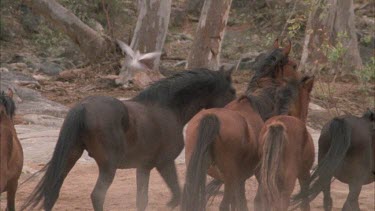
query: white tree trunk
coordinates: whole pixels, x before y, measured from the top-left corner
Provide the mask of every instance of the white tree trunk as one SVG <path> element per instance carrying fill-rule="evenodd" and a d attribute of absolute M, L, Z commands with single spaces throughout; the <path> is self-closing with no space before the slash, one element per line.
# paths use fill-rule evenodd
<path fill-rule="evenodd" d="M 112 46 L 112 42 L 105 37 L 99 34 L 84 23 L 70 11 L 58 3 L 54 0 L 25 0 L 24 2 L 35 12 L 40 15 L 46 18 L 54 24 L 57 28 L 61 30 L 69 36 L 79 47 L 82 53 L 91 61 L 95 62 L 99 59 L 103 59 L 108 52 Z"/>
<path fill-rule="evenodd" d="M 213 69 L 218 69 L 220 62 L 220 58 L 221 46 L 224 36 L 225 29 L 229 15 L 230 7 L 233 0 L 205 0 L 202 10 L 198 26 L 193 43 L 192 48 L 189 54 L 188 59 L 187 68 L 199 68 L 201 67 Z"/>
<path fill-rule="evenodd" d="M 354 20 L 355 18 L 353 4 L 353 0 L 316 0 L 314 4 L 308 20 L 303 50 L 299 69 L 309 72 L 313 72 L 319 70 L 321 67 L 330 62 L 325 52 L 324 54 L 324 45 L 335 46 L 340 42 L 345 51 L 341 58 L 342 62 L 339 66 L 333 67 L 337 73 L 337 71 L 348 73 L 352 73 L 356 69 L 362 68 L 362 61 L 360 57 Z M 339 38 L 338 34 L 346 34 L 347 38 Z"/>
<path fill-rule="evenodd" d="M 157 51 L 161 52 L 164 45 L 165 39 L 167 34 L 171 10 L 171 0 L 139 0 L 139 14 L 136 26 L 132 40 L 131 45 L 132 49 L 138 50 L 142 53 L 154 52 Z M 149 68 L 153 70 L 158 70 L 160 62 L 160 57 L 148 64 Z"/>
<path fill-rule="evenodd" d="M 138 50 L 142 53 L 157 52 L 162 52 L 165 40 L 167 34 L 171 10 L 171 0 L 138 0 L 139 14 L 131 44 L 131 48 L 135 51 Z M 150 71 L 135 70 L 128 67 L 123 67 L 118 80 L 116 82 L 125 86 L 135 86 L 141 88 L 143 88 L 152 82 L 161 78 L 162 77 L 159 71 L 160 56 L 155 59 L 141 62 L 146 65 Z"/>

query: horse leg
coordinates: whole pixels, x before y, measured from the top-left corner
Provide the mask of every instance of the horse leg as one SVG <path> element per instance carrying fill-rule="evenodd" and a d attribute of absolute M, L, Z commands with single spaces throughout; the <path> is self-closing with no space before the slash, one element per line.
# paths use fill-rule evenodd
<path fill-rule="evenodd" d="M 137 194 L 136 203 L 138 211 L 143 211 L 146 209 L 148 202 L 148 191 L 150 172 L 150 168 L 139 167 L 136 171 L 137 189 Z"/>
<path fill-rule="evenodd" d="M 254 199 L 254 210 L 261 211 L 265 210 L 264 204 L 265 205 L 263 201 L 264 197 L 262 192 L 262 188 L 260 184 L 260 177 L 259 173 L 256 173 L 255 175 L 256 177 L 257 182 L 258 180 L 258 187 L 255 198 Z"/>
<path fill-rule="evenodd" d="M 323 193 L 324 197 L 323 202 L 324 206 L 324 210 L 327 211 L 331 211 L 332 209 L 332 202 L 333 204 L 330 191 L 330 185 L 332 184 L 328 183 L 327 183 L 323 189 Z"/>
<path fill-rule="evenodd" d="M 310 175 L 309 171 L 307 169 L 307 172 L 306 172 L 298 178 L 300 184 L 301 192 L 306 193 L 307 193 L 308 189 L 309 189 L 309 185 Z M 302 202 L 300 207 L 302 211 L 310 211 L 310 207 L 309 200 L 306 196 L 306 198 L 304 198 Z"/>
<path fill-rule="evenodd" d="M 97 211 L 103 211 L 105 196 L 107 192 L 108 189 L 112 183 L 117 169 L 108 165 L 99 165 L 99 176 L 93 191 L 91 194 L 91 198 L 94 210 Z"/>
<path fill-rule="evenodd" d="M 167 205 L 172 208 L 176 207 L 180 202 L 181 192 L 180 187 L 178 181 L 177 175 L 176 168 L 174 161 L 172 161 L 161 167 L 159 165 L 157 168 L 158 171 L 164 180 L 171 191 L 173 195 L 171 200 L 169 201 Z"/>
<path fill-rule="evenodd" d="M 361 191 L 362 185 L 349 183 L 349 193 L 346 201 L 343 208 L 343 211 L 358 211 L 360 210 L 358 201 L 359 195 Z"/>
<path fill-rule="evenodd" d="M 233 189 L 232 185 L 228 183 L 224 183 L 224 195 L 222 200 L 220 204 L 220 211 L 229 211 L 230 205 L 232 201 Z"/>
<path fill-rule="evenodd" d="M 237 203 L 240 211 L 248 211 L 246 196 L 245 193 L 246 195 L 245 186 L 245 181 L 243 181 L 239 183 L 239 187 L 238 188 L 239 192 L 238 203 Z M 237 200 L 237 197 L 236 198 Z"/>
<path fill-rule="evenodd" d="M 18 181 L 19 180 L 15 179 L 8 182 L 7 195 L 7 211 L 15 211 L 15 197 L 18 184 Z"/>

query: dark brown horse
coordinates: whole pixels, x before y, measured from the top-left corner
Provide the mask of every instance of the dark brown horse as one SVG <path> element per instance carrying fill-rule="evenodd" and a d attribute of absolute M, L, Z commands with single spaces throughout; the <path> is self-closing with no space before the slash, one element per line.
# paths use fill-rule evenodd
<path fill-rule="evenodd" d="M 169 206 L 173 207 L 178 205 L 180 200 L 180 188 L 178 182 L 174 160 L 180 153 L 184 146 L 182 130 L 187 121 L 203 108 L 222 107 L 235 98 L 235 92 L 231 83 L 231 71 L 210 71 L 203 68 L 179 73 L 155 83 L 129 101 L 122 102 L 114 98 L 101 96 L 89 97 L 76 105 L 70 110 L 63 124 L 52 159 L 48 164 L 46 173 L 30 197 L 24 208 L 28 206 L 35 206 L 42 201 L 44 210 L 51 210 L 57 199 L 63 182 L 68 173 L 82 154 L 83 150 L 87 150 L 90 156 L 94 158 L 99 168 L 99 177 L 91 196 L 94 210 L 103 210 L 103 205 L 106 193 L 113 180 L 117 169 L 136 168 L 137 184 L 137 210 L 145 210 L 148 202 L 148 189 L 150 172 L 155 166 L 173 193 Z"/>
<path fill-rule="evenodd" d="M 311 202 L 322 190 L 324 195 L 324 209 L 328 211 L 332 210 L 332 199 L 330 193 L 330 184 L 333 177 L 337 178 L 340 181 L 349 185 L 349 194 L 343 208 L 346 211 L 356 211 L 360 210 L 358 199 L 362 185 L 368 184 L 375 181 L 375 114 L 374 110 L 367 110 L 362 117 L 358 117 L 351 115 L 347 115 L 334 118 L 323 127 L 319 141 L 318 164 L 311 177 L 311 180 L 307 190 L 302 191 L 295 197 L 293 202 L 297 204 L 301 203 L 301 199 L 308 198 Z"/>
<path fill-rule="evenodd" d="M 292 194 L 297 177 L 300 183 L 302 189 L 307 189 L 310 176 L 310 170 L 314 161 L 314 146 L 312 138 L 305 125 L 307 117 L 308 105 L 310 100 L 309 95 L 313 86 L 314 79 L 310 78 L 303 82 L 304 90 L 300 94 L 302 98 L 298 109 L 293 106 L 284 106 L 282 105 L 278 108 L 284 108 L 277 112 L 283 114 L 289 114 L 292 116 L 282 115 L 276 116 L 271 118 L 266 121 L 260 133 L 259 146 L 259 153 L 261 156 L 261 166 L 256 175 L 259 183 L 258 191 L 255 201 L 256 210 L 275 211 L 284 211 L 288 209 L 290 196 Z M 305 200 L 301 207 L 305 211 L 310 210 L 309 202 Z M 279 99 L 285 99 L 284 97 Z M 286 105 L 285 103 L 280 103 Z"/>
<path fill-rule="evenodd" d="M 263 121 L 271 116 L 274 110 L 276 91 L 281 84 L 279 80 L 286 74 L 290 77 L 299 78 L 299 74 L 295 70 L 296 66 L 294 62 L 288 60 L 288 56 L 290 49 L 290 43 L 285 49 L 280 49 L 276 39 L 274 50 L 270 52 L 261 65 L 250 82 L 247 91 L 247 95 L 230 103 L 223 109 L 210 109 L 202 111 L 195 116 L 188 124 L 186 129 L 185 146 L 185 154 L 186 164 L 188 167 L 182 207 L 183 210 L 204 210 L 206 202 L 205 195 L 205 176 L 208 166 L 212 166 L 208 169 L 208 174 L 222 181 L 226 184 L 224 198 L 221 204 L 221 210 L 227 210 L 232 202 L 232 207 L 236 207 L 234 200 L 240 197 L 232 197 L 232 193 L 244 190 L 243 182 L 253 174 L 251 168 L 257 164 L 257 152 L 255 147 L 259 132 L 263 124 Z M 227 148 L 224 151 L 216 150 L 220 143 L 224 143 L 220 149 Z M 245 171 L 241 171 L 242 165 L 247 166 Z M 224 172 L 230 175 L 224 175 Z M 227 166 L 219 166 L 222 164 Z M 232 159 L 230 162 L 228 158 Z"/>
<path fill-rule="evenodd" d="M 266 103 L 272 103 L 273 99 L 277 102 L 283 102 L 284 106 L 296 108 L 293 114 L 298 115 L 302 114 L 306 103 L 303 99 L 308 99 L 309 92 L 308 87 L 311 79 L 307 77 L 300 80 L 293 80 L 284 85 L 278 84 L 255 91 L 252 95 L 242 97 L 223 108 L 208 109 L 200 112 L 189 123 L 189 127 L 186 132 L 186 150 L 191 147 L 194 151 L 186 160 L 190 159 L 188 166 L 182 206 L 183 210 L 205 210 L 206 202 L 205 181 L 207 170 L 211 164 L 218 174 L 213 177 L 219 177 L 224 183 L 224 196 L 220 206 L 220 210 L 227 210 L 231 207 L 232 210 L 247 210 L 245 194 L 245 183 L 246 179 L 253 175 L 259 162 L 258 145 L 259 132 L 263 125 L 262 114 L 277 115 L 280 108 L 275 105 L 271 112 L 259 112 L 261 104 L 267 107 Z"/>
<path fill-rule="evenodd" d="M 7 210 L 15 211 L 15 196 L 18 184 L 18 180 L 21 174 L 23 165 L 23 152 L 22 147 L 17 137 L 16 131 L 14 127 L 13 118 L 15 111 L 15 105 L 12 99 L 13 93 L 10 89 L 7 95 L 3 92 L 0 93 L 0 161 L 0 193 L 7 192 Z"/>

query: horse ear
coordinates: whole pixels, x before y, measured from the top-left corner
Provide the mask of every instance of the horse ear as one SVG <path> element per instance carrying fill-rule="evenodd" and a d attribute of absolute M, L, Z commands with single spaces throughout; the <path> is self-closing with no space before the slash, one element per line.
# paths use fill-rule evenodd
<path fill-rule="evenodd" d="M 284 47 L 283 52 L 286 56 L 288 56 L 291 50 L 291 45 L 292 47 L 291 42 L 289 38 L 287 40 L 287 45 Z"/>
<path fill-rule="evenodd" d="M 279 48 L 279 40 L 277 37 L 274 42 L 273 46 L 275 49 Z"/>
<path fill-rule="evenodd" d="M 304 88 L 308 90 L 309 94 L 311 92 L 314 84 L 315 77 L 313 76 L 307 76 L 303 77 L 301 81 L 302 81 L 302 84 Z"/>
<path fill-rule="evenodd" d="M 9 96 L 12 100 L 13 98 L 13 90 L 10 88 L 8 88 L 8 90 L 6 94 L 8 95 L 6 96 Z"/>

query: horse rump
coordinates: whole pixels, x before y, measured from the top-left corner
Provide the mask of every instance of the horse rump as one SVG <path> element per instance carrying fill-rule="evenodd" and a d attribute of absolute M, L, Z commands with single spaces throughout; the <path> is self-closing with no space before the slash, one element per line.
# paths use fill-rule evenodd
<path fill-rule="evenodd" d="M 301 191 L 296 195 L 292 197 L 291 205 L 294 207 L 298 207 L 306 198 L 311 201 L 321 192 L 326 185 L 330 183 L 334 175 L 335 171 L 339 166 L 345 157 L 348 150 L 351 144 L 351 127 L 346 123 L 344 119 L 340 118 L 335 118 L 326 126 L 328 130 L 323 129 L 320 138 L 319 142 L 323 141 L 330 143 L 330 147 L 328 151 L 324 157 L 320 160 L 318 164 L 315 168 L 313 172 L 309 183 L 309 187 L 307 191 Z M 328 139 L 320 140 L 328 136 Z"/>

